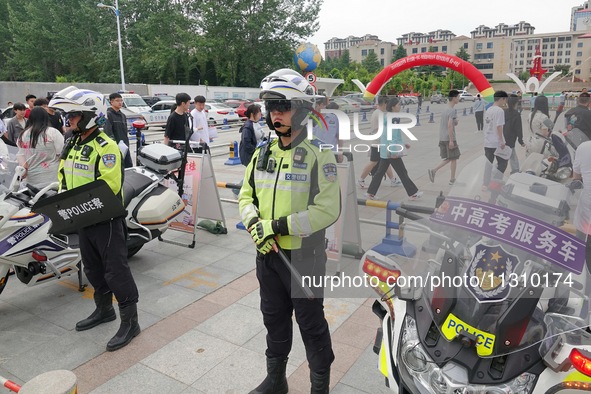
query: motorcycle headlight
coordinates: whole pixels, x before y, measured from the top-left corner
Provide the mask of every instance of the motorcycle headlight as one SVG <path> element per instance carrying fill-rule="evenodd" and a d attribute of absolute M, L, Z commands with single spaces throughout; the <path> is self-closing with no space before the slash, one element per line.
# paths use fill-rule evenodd
<path fill-rule="evenodd" d="M 428 370 L 428 362 L 426 356 L 422 350 L 419 346 L 413 346 L 411 347 L 406 347 L 403 351 L 402 360 L 407 368 L 413 372 L 418 373 L 422 373 Z"/>
<path fill-rule="evenodd" d="M 556 177 L 560 180 L 564 180 L 570 178 L 572 174 L 572 169 L 569 167 L 562 167 L 558 169 L 556 173 Z"/>

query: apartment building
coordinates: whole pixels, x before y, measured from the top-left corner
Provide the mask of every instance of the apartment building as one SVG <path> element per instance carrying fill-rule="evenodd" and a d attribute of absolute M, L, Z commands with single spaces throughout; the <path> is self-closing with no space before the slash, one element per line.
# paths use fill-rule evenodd
<path fill-rule="evenodd" d="M 326 56 L 339 57 L 345 49 L 349 50 L 351 59 L 360 62 L 372 51 L 375 51 L 381 64 L 385 66 L 390 64 L 393 55 L 399 45 L 403 45 L 409 55 L 428 52 L 441 52 L 455 54 L 462 46 L 470 56 L 470 61 L 490 80 L 508 80 L 507 73 L 519 74 L 530 69 L 539 45 L 542 58 L 542 67 L 550 71 L 557 65 L 569 65 L 575 78 L 586 81 L 591 80 L 591 11 L 588 0 L 582 6 L 572 8 L 571 19 L 571 31 L 565 32 L 535 34 L 535 27 L 524 21 L 511 25 L 500 23 L 492 28 L 482 25 L 477 27 L 467 36 L 457 36 L 449 30 L 440 29 L 426 33 L 412 32 L 404 34 L 396 40 L 396 44 L 380 40 L 377 36 L 368 34 L 363 37 L 349 37 L 343 40 L 334 38 L 325 43 Z M 345 43 L 346 39 L 353 43 L 348 47 Z"/>

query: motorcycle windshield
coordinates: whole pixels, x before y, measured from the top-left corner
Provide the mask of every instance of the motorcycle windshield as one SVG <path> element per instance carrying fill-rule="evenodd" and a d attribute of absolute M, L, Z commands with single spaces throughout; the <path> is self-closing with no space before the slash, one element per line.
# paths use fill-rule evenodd
<path fill-rule="evenodd" d="M 574 215 L 576 200 L 566 186 L 527 174 L 515 174 L 504 179 L 484 157 L 466 165 L 443 202 L 429 217 L 415 222 L 407 221 L 405 236 L 407 241 L 416 246 L 419 251 L 412 259 L 402 259 L 391 255 L 393 261 L 406 261 L 402 276 L 412 271 L 413 278 L 408 277 L 398 281 L 401 295 L 412 286 L 413 300 L 426 304 L 439 334 L 449 341 L 459 341 L 474 347 L 479 357 L 495 357 L 508 354 L 532 346 L 538 346 L 544 341 L 566 332 L 578 330 L 589 326 L 588 272 L 585 262 L 585 244 L 576 235 L 566 231 L 565 222 Z M 482 187 L 487 171 L 491 171 L 491 181 L 488 188 Z"/>

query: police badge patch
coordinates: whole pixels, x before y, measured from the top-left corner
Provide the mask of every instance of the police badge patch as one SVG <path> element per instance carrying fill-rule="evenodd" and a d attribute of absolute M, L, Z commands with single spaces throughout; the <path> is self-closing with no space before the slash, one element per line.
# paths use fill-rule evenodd
<path fill-rule="evenodd" d="M 509 283 L 510 276 L 519 261 L 517 257 L 508 253 L 499 245 L 494 246 L 479 244 L 476 247 L 474 257 L 468 268 L 468 288 L 480 303 L 489 302 L 497 302 L 504 299 L 508 296 L 510 288 Z"/>
<path fill-rule="evenodd" d="M 337 168 L 336 164 L 330 163 L 323 165 L 323 170 L 325 178 L 330 182 L 335 182 L 337 178 Z"/>
<path fill-rule="evenodd" d="M 112 168 L 115 166 L 116 162 L 116 155 L 114 154 L 106 154 L 102 156 L 102 160 L 104 164 L 107 168 Z"/>

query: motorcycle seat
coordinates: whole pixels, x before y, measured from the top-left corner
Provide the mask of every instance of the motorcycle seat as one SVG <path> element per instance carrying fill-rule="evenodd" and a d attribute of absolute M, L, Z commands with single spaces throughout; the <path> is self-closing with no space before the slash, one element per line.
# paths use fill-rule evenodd
<path fill-rule="evenodd" d="M 149 177 L 141 174 L 135 171 L 126 171 L 124 180 L 123 189 L 124 207 L 127 208 L 130 202 L 133 198 L 137 196 L 149 186 L 153 183 L 153 180 Z"/>

